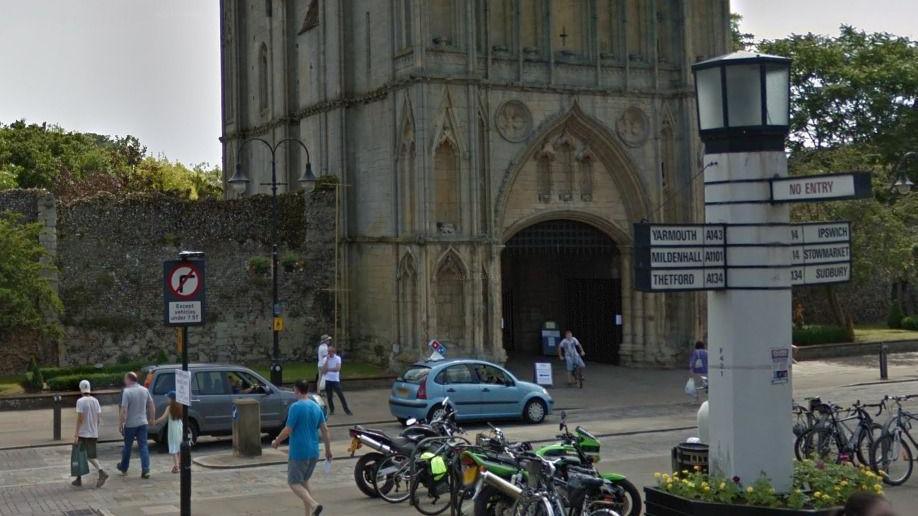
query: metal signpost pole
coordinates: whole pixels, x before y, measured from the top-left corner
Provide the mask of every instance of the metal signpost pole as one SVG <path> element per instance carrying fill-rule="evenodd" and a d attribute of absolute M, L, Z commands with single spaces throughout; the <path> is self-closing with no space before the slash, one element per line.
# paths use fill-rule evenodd
<path fill-rule="evenodd" d="M 182 421 L 184 433 L 180 448 L 180 514 L 183 516 L 191 516 L 191 465 L 190 446 L 189 442 L 190 436 L 188 413 L 189 409 L 188 405 L 182 405 Z M 181 330 L 182 348 L 181 352 L 182 370 L 188 372 L 188 326 L 182 326 Z"/>
<path fill-rule="evenodd" d="M 276 166 L 275 149 L 272 150 L 272 161 L 271 165 L 272 169 L 271 183 L 272 195 L 272 321 L 280 316 L 278 292 L 278 212 Z M 279 387 L 283 382 L 283 373 L 279 358 L 279 328 L 277 324 L 272 324 L 273 334 L 272 359 L 270 377 L 273 384 Z"/>
<path fill-rule="evenodd" d="M 189 359 L 188 326 L 199 326 L 205 324 L 206 313 L 205 290 L 205 270 L 204 252 L 182 251 L 179 255 L 179 260 L 165 261 L 163 265 L 164 275 L 164 323 L 168 326 L 175 326 L 180 328 L 177 338 L 181 359 L 181 371 L 176 371 L 175 386 L 176 399 L 183 407 L 182 411 L 183 437 L 180 446 L 180 515 L 191 516 L 191 467 L 190 442 L 194 435 L 191 429 L 192 422 L 189 418 L 189 407 L 191 403 L 191 376 L 189 372 Z"/>

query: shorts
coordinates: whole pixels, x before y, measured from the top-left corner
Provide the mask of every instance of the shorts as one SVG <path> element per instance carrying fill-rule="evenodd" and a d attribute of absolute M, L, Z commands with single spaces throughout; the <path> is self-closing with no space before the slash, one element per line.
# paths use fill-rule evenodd
<path fill-rule="evenodd" d="M 97 459 L 97 438 L 93 438 L 79 437 L 79 443 L 81 447 L 85 450 L 87 454 L 87 458 L 92 459 Z"/>
<path fill-rule="evenodd" d="M 316 467 L 318 461 L 317 457 L 312 459 L 298 460 L 291 459 L 288 463 L 288 484 L 292 485 L 297 484 L 302 484 L 310 479 Z"/>

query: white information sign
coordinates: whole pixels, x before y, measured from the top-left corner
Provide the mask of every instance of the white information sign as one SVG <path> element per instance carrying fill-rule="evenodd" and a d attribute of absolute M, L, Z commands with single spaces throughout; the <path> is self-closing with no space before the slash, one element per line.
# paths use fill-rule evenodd
<path fill-rule="evenodd" d="M 175 370 L 175 385 L 176 401 L 181 404 L 187 406 L 191 405 L 191 371 Z"/>
<path fill-rule="evenodd" d="M 866 173 L 847 173 L 843 174 L 830 174 L 811 176 L 776 178 L 771 181 L 771 202 L 797 202 L 827 200 L 835 200 L 859 198 L 871 195 L 870 176 Z"/>
<path fill-rule="evenodd" d="M 651 269 L 649 273 L 650 283 L 650 290 L 664 291 L 669 290 L 700 290 L 724 288 L 726 284 L 726 276 L 723 268 L 715 268 L 711 269 L 697 269 L 669 270 Z"/>
<path fill-rule="evenodd" d="M 553 386 L 552 363 L 537 362 L 534 365 L 535 381 L 536 385 Z"/>
<path fill-rule="evenodd" d="M 168 324 L 177 324 L 200 323 L 203 319 L 202 303 L 199 301 L 170 301 L 168 304 Z"/>
<path fill-rule="evenodd" d="M 790 276 L 792 285 L 821 284 L 847 282 L 851 277 L 851 231 L 849 222 L 826 223 L 791 225 L 790 230 L 790 239 L 793 246 L 791 250 L 791 267 Z"/>

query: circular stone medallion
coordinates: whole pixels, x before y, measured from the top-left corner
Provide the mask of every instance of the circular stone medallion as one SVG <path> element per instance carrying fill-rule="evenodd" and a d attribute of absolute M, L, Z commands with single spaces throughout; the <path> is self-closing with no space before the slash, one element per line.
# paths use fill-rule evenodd
<path fill-rule="evenodd" d="M 637 147 L 643 144 L 648 138 L 650 126 L 649 121 L 645 113 L 639 107 L 631 106 L 624 111 L 621 116 L 616 122 L 616 131 L 620 139 L 629 147 Z"/>
<path fill-rule="evenodd" d="M 525 104 L 517 100 L 508 100 L 498 107 L 495 120 L 496 127 L 501 136 L 509 142 L 520 142 L 526 139 L 530 134 L 532 127 L 532 116 Z"/>

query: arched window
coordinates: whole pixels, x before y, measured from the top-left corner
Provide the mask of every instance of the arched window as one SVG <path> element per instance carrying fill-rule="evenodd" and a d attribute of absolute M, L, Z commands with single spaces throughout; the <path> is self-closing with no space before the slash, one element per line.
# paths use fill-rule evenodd
<path fill-rule="evenodd" d="M 449 254 L 441 263 L 436 275 L 435 303 L 436 309 L 436 337 L 440 340 L 453 345 L 457 351 L 463 348 L 465 333 L 465 284 L 466 276 L 463 266 L 456 256 Z"/>
<path fill-rule="evenodd" d="M 453 233 L 458 231 L 460 220 L 460 205 L 459 156 L 458 151 L 451 140 L 444 139 L 436 149 L 434 157 L 434 168 L 433 172 L 435 187 L 434 213 L 437 230 L 441 233 Z"/>
<path fill-rule="evenodd" d="M 413 124 L 409 114 L 407 114 L 401 136 L 398 159 L 398 170 L 401 198 L 401 211 L 402 231 L 408 234 L 413 233 L 415 226 L 417 190 L 417 184 L 415 172 L 415 145 Z"/>
<path fill-rule="evenodd" d="M 546 142 L 544 146 L 540 150 L 537 159 L 537 173 L 538 195 L 540 202 L 550 202 L 552 189 L 552 167 L 555 156 L 555 152 L 553 147 L 550 142 Z"/>
<path fill-rule="evenodd" d="M 442 47 L 459 47 L 455 31 L 456 17 L 457 14 L 453 0 L 430 0 L 430 34 L 432 45 L 437 48 Z"/>
<path fill-rule="evenodd" d="M 543 7 L 543 0 L 520 0 L 520 41 L 525 57 L 530 58 L 541 57 L 545 46 L 543 39 L 544 23 L 546 16 Z"/>
<path fill-rule="evenodd" d="M 400 316 L 399 325 L 400 350 L 402 354 L 411 353 L 421 348 L 423 344 L 420 340 L 419 334 L 418 315 L 419 308 L 418 301 L 418 283 L 416 267 L 414 257 L 409 253 L 403 257 L 398 270 L 399 294 L 399 312 Z"/>
<path fill-rule="evenodd" d="M 268 109 L 269 101 L 268 97 L 269 93 L 268 78 L 269 71 L 268 66 L 268 52 L 266 44 L 262 43 L 259 53 L 258 64 L 258 75 L 259 85 L 258 89 L 259 93 L 259 109 L 263 112 Z"/>
<path fill-rule="evenodd" d="M 554 51 L 562 56 L 569 55 L 584 55 L 586 51 L 586 22 L 588 10 L 581 0 L 553 0 L 551 17 L 552 23 L 552 47 Z"/>

